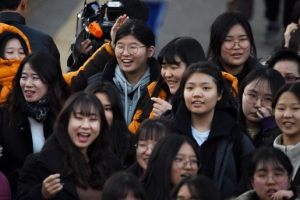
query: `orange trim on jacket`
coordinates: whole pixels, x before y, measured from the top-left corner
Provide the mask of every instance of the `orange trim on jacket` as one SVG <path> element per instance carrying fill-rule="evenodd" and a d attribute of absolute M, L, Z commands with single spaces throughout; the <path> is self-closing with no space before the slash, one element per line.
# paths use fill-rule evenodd
<path fill-rule="evenodd" d="M 140 109 L 138 109 L 135 113 L 133 117 L 133 119 L 131 123 L 130 123 L 128 127 L 129 131 L 130 131 L 134 134 L 136 134 L 136 132 L 139 126 L 140 126 L 140 122 L 138 122 L 138 120 L 143 111 Z M 147 86 L 149 97 L 150 95 L 149 99 L 150 98 L 153 92 L 157 82 L 156 81 L 151 83 Z M 158 97 L 159 98 L 165 100 L 167 99 L 167 96 L 165 92 L 166 91 L 160 90 Z M 149 116 L 149 118 L 154 118 L 154 114 L 153 110 L 152 110 Z"/>
<path fill-rule="evenodd" d="M 75 75 L 76 77 L 80 71 L 85 69 L 85 67 L 87 64 L 88 63 L 95 58 L 95 55 L 103 48 L 105 48 L 108 53 L 113 56 L 115 55 L 114 51 L 111 47 L 110 42 L 104 44 L 94 52 L 92 56 L 90 57 L 89 58 L 77 71 L 70 72 L 63 74 L 63 76 L 65 80 L 70 87 L 72 80 L 72 79 Z"/>
<path fill-rule="evenodd" d="M 0 84 L 3 86 L 0 93 L 0 102 L 4 102 L 6 99 L 7 94 L 11 91 L 12 87 L 12 81 L 17 71 L 20 64 L 23 59 L 13 60 L 8 60 L 1 58 L 0 59 Z M 18 29 L 16 27 L 12 26 L 2 23 L 0 23 L 0 35 L 4 33 L 4 32 L 8 32 L 15 33 L 19 35 L 23 38 L 28 49 L 28 54 L 32 54 L 29 41 L 25 35 Z"/>
<path fill-rule="evenodd" d="M 236 93 L 233 93 L 234 97 L 236 97 L 236 95 L 238 92 L 238 79 L 232 75 L 226 72 L 222 71 L 222 76 L 228 81 L 230 81 L 231 85 L 235 90 Z"/>

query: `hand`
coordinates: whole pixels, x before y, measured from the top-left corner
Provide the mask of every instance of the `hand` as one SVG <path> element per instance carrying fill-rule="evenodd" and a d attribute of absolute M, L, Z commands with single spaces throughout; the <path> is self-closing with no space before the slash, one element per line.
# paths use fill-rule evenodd
<path fill-rule="evenodd" d="M 91 40 L 89 39 L 84 40 L 81 44 L 81 52 L 82 54 L 86 54 L 87 55 L 90 51 L 92 49 Z"/>
<path fill-rule="evenodd" d="M 110 35 L 111 37 L 111 45 L 114 50 L 115 46 L 115 37 L 118 30 L 121 26 L 129 20 L 129 17 L 125 14 L 121 16 L 116 20 L 116 21 L 114 25 L 111 29 Z"/>
<path fill-rule="evenodd" d="M 271 199 L 274 200 L 280 200 L 289 199 L 294 196 L 293 192 L 290 190 L 280 190 L 278 191 L 271 196 Z"/>
<path fill-rule="evenodd" d="M 298 24 L 294 23 L 292 23 L 288 25 L 284 34 L 285 42 L 285 47 L 289 48 L 287 47 L 289 47 L 289 43 L 292 33 L 296 31 L 298 27 Z"/>
<path fill-rule="evenodd" d="M 62 190 L 63 186 L 63 185 L 60 181 L 60 174 L 55 174 L 48 176 L 43 182 L 42 190 L 42 194 L 44 198 L 49 199 L 55 197 L 56 193 L 57 193 Z"/>
<path fill-rule="evenodd" d="M 166 101 L 159 98 L 152 97 L 151 99 L 154 103 L 153 106 L 153 110 L 154 116 L 155 118 L 159 118 L 162 114 L 163 113 L 167 110 L 168 110 L 172 109 L 172 105 Z"/>
<path fill-rule="evenodd" d="M 3 146 L 2 148 L 0 144 L 0 158 L 3 154 L 2 155 Z"/>
<path fill-rule="evenodd" d="M 262 107 L 258 109 L 257 114 L 260 119 L 262 119 L 273 115 L 273 111 L 271 107 L 269 106 L 267 107 Z"/>

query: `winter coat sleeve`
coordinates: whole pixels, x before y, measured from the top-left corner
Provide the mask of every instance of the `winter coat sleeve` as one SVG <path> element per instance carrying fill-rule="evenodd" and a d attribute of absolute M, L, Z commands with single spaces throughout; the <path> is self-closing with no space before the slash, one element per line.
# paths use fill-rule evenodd
<path fill-rule="evenodd" d="M 63 75 L 68 85 L 70 85 L 74 92 L 76 92 L 84 90 L 87 85 L 87 82 L 88 78 L 99 72 L 103 71 L 104 68 L 107 62 L 114 57 L 114 52 L 111 48 L 109 43 L 105 43 L 85 62 L 83 66 L 80 67 L 77 71 L 64 74 Z"/>
<path fill-rule="evenodd" d="M 44 199 L 42 195 L 42 184 L 43 180 L 40 176 L 39 177 L 37 160 L 38 154 L 32 154 L 27 157 L 26 161 L 23 166 L 18 183 L 18 190 L 17 199 L 19 200 L 36 199 L 34 200 Z"/>

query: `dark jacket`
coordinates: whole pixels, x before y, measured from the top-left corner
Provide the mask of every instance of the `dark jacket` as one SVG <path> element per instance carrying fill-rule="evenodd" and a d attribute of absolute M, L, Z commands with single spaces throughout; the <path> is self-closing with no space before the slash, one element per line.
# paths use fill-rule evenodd
<path fill-rule="evenodd" d="M 26 22 L 24 17 L 23 17 L 19 14 L 15 12 L 4 12 L 0 13 L 0 22 L 8 24 L 16 27 L 22 31 L 25 34 L 28 39 L 30 43 L 31 48 L 33 52 L 40 50 L 44 51 L 51 54 L 53 56 L 59 61 L 60 59 L 60 55 L 56 45 L 55 44 L 51 36 L 50 36 L 43 32 L 28 26 L 26 26 Z"/>
<path fill-rule="evenodd" d="M 3 155 L 0 159 L 0 171 L 2 171 L 9 180 L 13 196 L 17 191 L 17 182 L 19 173 L 24 163 L 27 156 L 33 153 L 33 147 L 31 130 L 29 121 L 26 114 L 22 112 L 14 112 L 12 116 L 13 124 L 10 125 L 10 116 L 7 108 L 0 108 L 0 144 L 3 148 Z M 53 131 L 53 127 L 55 116 L 49 114 L 44 122 L 44 135 L 46 139 L 51 135 Z"/>
<path fill-rule="evenodd" d="M 228 198 L 247 191 L 247 179 L 245 172 L 248 162 L 255 149 L 249 137 L 243 133 L 243 128 L 237 121 L 237 111 L 234 107 L 226 105 L 218 105 L 215 109 L 212 123 L 210 133 L 207 139 L 199 148 L 199 154 L 201 158 L 201 169 L 204 174 L 212 179 L 218 186 L 221 192 L 223 198 Z M 184 102 L 182 100 L 177 108 L 173 105 L 173 120 L 179 132 L 180 133 L 188 136 L 194 140 L 191 129 L 191 115 Z"/>
<path fill-rule="evenodd" d="M 29 200 L 33 199 L 35 200 L 44 199 L 41 192 L 42 188 L 42 181 L 52 174 L 61 173 L 63 154 L 61 148 L 59 147 L 58 140 L 54 134 L 45 144 L 42 151 L 40 153 L 32 154 L 27 158 L 22 170 L 20 174 L 20 178 L 18 184 L 18 193 L 17 200 Z M 68 177 L 61 175 L 60 177 L 61 183 L 64 183 L 62 190 L 56 194 L 55 199 L 68 200 L 79 200 L 78 194 L 76 188 L 74 181 Z M 106 160 L 109 167 L 112 171 L 117 171 L 121 169 L 121 166 L 114 154 L 107 150 L 106 153 Z M 107 175 L 107 179 L 111 174 L 105 173 Z"/>

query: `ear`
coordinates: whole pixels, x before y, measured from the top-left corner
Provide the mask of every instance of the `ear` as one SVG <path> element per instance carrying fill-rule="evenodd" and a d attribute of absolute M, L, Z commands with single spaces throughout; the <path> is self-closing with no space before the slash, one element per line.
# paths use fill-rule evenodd
<path fill-rule="evenodd" d="M 148 49 L 148 53 L 147 57 L 149 58 L 152 57 L 155 51 L 155 47 L 154 46 L 150 46 Z"/>
<path fill-rule="evenodd" d="M 255 191 L 253 178 L 250 179 L 251 185 L 252 187 L 254 191 Z"/>
<path fill-rule="evenodd" d="M 27 0 L 21 0 L 19 7 L 20 12 L 23 14 L 27 6 Z"/>
<path fill-rule="evenodd" d="M 218 99 L 217 97 L 218 101 L 221 100 L 223 93 L 223 91 L 221 91 L 218 95 Z"/>

